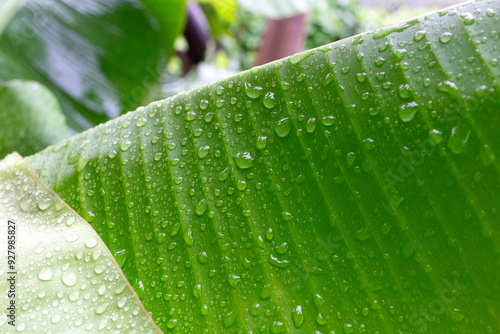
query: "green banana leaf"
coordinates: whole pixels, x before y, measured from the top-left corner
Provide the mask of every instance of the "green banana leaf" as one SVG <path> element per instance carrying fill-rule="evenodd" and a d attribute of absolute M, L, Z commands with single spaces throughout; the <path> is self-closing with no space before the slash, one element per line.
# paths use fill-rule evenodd
<path fill-rule="evenodd" d="M 201 333 L 288 332 L 321 333 L 495 333 L 500 327 L 500 225 L 500 138 L 499 52 L 500 4 L 497 0 L 472 2 L 302 53 L 142 108 L 26 158 L 42 179 L 93 226 L 113 255 L 155 322 L 163 331 Z"/>
<path fill-rule="evenodd" d="M 0 164 L 0 193 L 2 200 L 0 206 L 0 225 L 5 236 L 1 238 L 2 254 L 2 267 L 0 284 L 3 308 L 0 318 L 0 332 L 5 333 L 16 332 L 37 333 L 97 332 L 116 333 L 161 333 L 143 307 L 103 242 L 89 224 L 80 217 L 37 177 L 22 158 L 17 153 L 6 157 Z"/>
<path fill-rule="evenodd" d="M 2 128 L 0 132 L 0 158 L 5 157 L 9 153 L 16 151 L 23 155 L 28 155 L 33 154 L 49 146 L 57 143 L 69 137 L 69 131 L 59 105 L 54 95 L 45 87 L 37 82 L 23 81 L 19 81 L 15 80 L 0 84 L 0 123 Z"/>
<path fill-rule="evenodd" d="M 17 79 L 34 80 L 42 83 L 55 93 L 67 118 L 69 126 L 78 132 L 108 120 L 137 107 L 147 98 L 149 89 L 156 84 L 166 62 L 166 57 L 172 53 L 174 41 L 184 22 L 185 0 L 164 1 L 160 11 L 156 0 L 126 0 L 101 1 L 93 0 L 77 1 L 70 4 L 62 0 L 29 0 L 23 1 L 16 14 L 0 36 L 0 82 Z M 154 17 L 146 8 L 154 11 Z"/>

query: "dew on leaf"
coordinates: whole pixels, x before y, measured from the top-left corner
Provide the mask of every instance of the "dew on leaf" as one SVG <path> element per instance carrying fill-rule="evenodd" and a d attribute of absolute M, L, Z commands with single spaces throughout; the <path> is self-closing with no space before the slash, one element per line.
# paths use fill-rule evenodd
<path fill-rule="evenodd" d="M 443 136 L 442 132 L 436 129 L 431 129 L 429 135 L 429 143 L 434 146 L 442 142 Z"/>
<path fill-rule="evenodd" d="M 403 99 L 407 99 L 411 98 L 412 94 L 410 86 L 407 84 L 401 84 L 398 88 L 398 95 Z"/>
<path fill-rule="evenodd" d="M 69 272 L 66 272 L 62 273 L 61 278 L 62 283 L 68 287 L 72 287 L 72 286 L 76 285 L 77 279 L 76 274 L 68 271 Z"/>
<path fill-rule="evenodd" d="M 290 266 L 290 262 L 287 260 L 279 260 L 274 256 L 272 254 L 268 260 L 268 263 L 278 268 L 282 269 L 286 268 Z"/>
<path fill-rule="evenodd" d="M 321 313 L 319 313 L 316 318 L 316 322 L 320 325 L 322 326 L 326 324 L 326 320 L 323 317 Z"/>
<path fill-rule="evenodd" d="M 127 140 L 123 142 L 120 145 L 120 150 L 124 152 L 128 150 L 131 145 L 131 142 Z"/>
<path fill-rule="evenodd" d="M 421 31 L 417 31 L 414 36 L 413 39 L 416 42 L 418 42 L 425 38 L 426 34 L 426 31 L 424 30 L 419 30 Z"/>
<path fill-rule="evenodd" d="M 192 121 L 196 119 L 196 113 L 193 111 L 188 111 L 186 114 L 186 120 L 188 121 Z"/>
<path fill-rule="evenodd" d="M 275 129 L 276 130 L 276 134 L 280 137 L 286 137 L 289 133 L 292 127 L 292 123 L 289 117 L 282 118 L 284 119 L 279 120 Z"/>
<path fill-rule="evenodd" d="M 312 118 L 309 118 L 306 124 L 306 131 L 309 133 L 313 133 L 315 131 L 316 125 L 316 119 L 314 117 L 310 117 Z"/>
<path fill-rule="evenodd" d="M 207 109 L 209 105 L 209 101 L 205 99 L 202 99 L 199 103 L 199 105 L 200 109 L 205 110 Z"/>
<path fill-rule="evenodd" d="M 261 150 L 265 148 L 267 144 L 267 137 L 263 136 L 259 136 L 257 139 L 256 144 L 257 149 L 259 149 Z"/>
<path fill-rule="evenodd" d="M 236 313 L 232 312 L 230 312 L 223 317 L 223 325 L 226 329 L 231 327 L 236 323 L 237 317 Z"/>
<path fill-rule="evenodd" d="M 450 42 L 452 38 L 452 33 L 450 32 L 445 32 L 439 37 L 439 41 L 443 44 L 446 44 Z"/>
<path fill-rule="evenodd" d="M 208 145 L 207 145 L 200 147 L 198 150 L 198 157 L 201 159 L 203 159 L 208 155 L 210 148 Z"/>
<path fill-rule="evenodd" d="M 412 120 L 415 116 L 417 112 L 419 109 L 418 104 L 413 101 L 405 104 L 402 104 L 399 109 L 399 115 L 402 121 L 404 122 L 408 122 Z"/>
<path fill-rule="evenodd" d="M 275 107 L 278 102 L 273 92 L 269 92 L 265 94 L 263 101 L 264 106 L 269 109 L 271 109 Z"/>
<path fill-rule="evenodd" d="M 274 321 L 269 330 L 271 332 L 269 333 L 275 334 L 284 333 L 286 330 L 286 328 L 283 322 L 279 321 Z"/>
<path fill-rule="evenodd" d="M 96 238 L 90 237 L 92 238 L 88 238 L 85 242 L 85 246 L 88 248 L 93 248 L 98 245 L 98 240 Z"/>
<path fill-rule="evenodd" d="M 292 317 L 293 323 L 295 328 L 300 328 L 303 326 L 304 320 L 304 316 L 302 311 L 302 307 L 299 305 L 297 305 L 292 311 Z"/>
<path fill-rule="evenodd" d="M 38 278 L 42 281 L 47 281 L 52 280 L 53 276 L 53 273 L 51 269 L 49 268 L 43 268 L 38 274 Z"/>
<path fill-rule="evenodd" d="M 335 122 L 335 117 L 331 115 L 326 116 L 322 117 L 322 121 L 321 119 L 323 125 L 328 127 L 333 125 Z"/>
<path fill-rule="evenodd" d="M 141 117 L 141 118 L 138 119 L 136 123 L 137 127 L 144 127 L 147 123 L 147 122 L 146 118 Z"/>
<path fill-rule="evenodd" d="M 100 315 L 104 313 L 107 309 L 109 304 L 107 303 L 103 303 L 105 304 L 100 305 L 95 309 L 95 313 L 98 315 Z"/>
<path fill-rule="evenodd" d="M 206 200 L 204 199 L 202 199 L 196 206 L 195 211 L 198 216 L 199 216 L 203 215 L 206 211 L 208 207 L 208 204 Z"/>
<path fill-rule="evenodd" d="M 474 16 L 470 13 L 464 13 L 461 15 L 464 25 L 470 25 L 474 24 L 475 20 Z"/>
<path fill-rule="evenodd" d="M 249 152 L 238 152 L 234 157 L 234 159 L 238 168 L 243 169 L 248 169 L 254 166 L 254 160 Z"/>
<path fill-rule="evenodd" d="M 245 93 L 249 98 L 254 99 L 255 99 L 261 96 L 263 92 L 262 89 L 262 87 L 258 86 L 254 86 L 251 84 L 247 82 L 246 84 L 245 82 Z"/>
<path fill-rule="evenodd" d="M 212 112 L 207 112 L 204 117 L 204 119 L 206 123 L 210 123 L 212 120 L 214 116 L 214 113 Z"/>
<path fill-rule="evenodd" d="M 441 82 L 437 84 L 436 90 L 443 93 L 448 94 L 451 98 L 455 100 L 458 99 L 458 89 L 455 83 L 447 80 L 445 81 Z"/>
<path fill-rule="evenodd" d="M 200 299 L 201 295 L 201 291 L 202 289 L 201 284 L 196 284 L 193 288 L 193 295 L 195 298 L 196 299 Z"/>

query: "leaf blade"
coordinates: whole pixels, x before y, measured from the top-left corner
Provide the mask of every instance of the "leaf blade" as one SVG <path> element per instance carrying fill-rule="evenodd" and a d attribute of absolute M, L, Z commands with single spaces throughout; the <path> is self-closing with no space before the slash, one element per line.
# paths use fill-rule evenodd
<path fill-rule="evenodd" d="M 85 157 L 113 170 L 106 180 L 106 191 L 128 194 L 112 209 L 114 217 L 130 217 L 124 225 L 133 235 L 135 245 L 147 249 L 130 255 L 142 266 L 124 268 L 126 276 L 135 277 L 141 271 L 155 275 L 151 283 L 166 275 L 166 287 L 150 286 L 143 299 L 162 327 L 181 332 L 203 327 L 211 331 L 263 329 L 278 333 L 301 328 L 308 331 L 423 331 L 432 332 L 492 330 L 498 325 L 498 225 L 498 158 L 500 143 L 492 134 L 498 125 L 494 111 L 499 102 L 494 70 L 475 76 L 464 72 L 472 51 L 487 59 L 499 45 L 495 36 L 473 49 L 473 38 L 456 21 L 473 7 L 477 22 L 493 20 L 489 28 L 499 24 L 487 11 L 496 10 L 497 4 L 480 2 L 468 4 L 376 32 L 365 34 L 260 67 L 136 111 L 72 140 L 95 142 L 92 137 L 100 133 L 104 148 Z M 61 166 L 69 189 L 79 189 L 73 180 L 86 174 L 69 165 Z M 449 29 L 455 39 L 444 43 L 438 40 Z M 486 85 L 490 94 L 476 96 L 475 89 Z M 72 206 L 89 200 L 84 196 L 68 200 Z M 150 259 L 158 252 L 165 261 L 155 265 Z M 471 60 L 484 70 L 491 61 Z M 465 140 L 459 126 L 473 129 Z M 182 324 L 178 310 L 192 322 Z M 51 160 L 52 153 L 48 150 L 39 154 Z M 486 143 L 492 155 L 481 153 Z M 452 63 L 443 69 L 436 61 Z M 54 179 L 47 174 L 46 181 L 55 186 Z M 167 297 L 160 301 L 155 297 L 158 292 Z M 31 160 L 38 171 L 35 155 Z M 470 105 L 470 98 L 481 103 Z"/>

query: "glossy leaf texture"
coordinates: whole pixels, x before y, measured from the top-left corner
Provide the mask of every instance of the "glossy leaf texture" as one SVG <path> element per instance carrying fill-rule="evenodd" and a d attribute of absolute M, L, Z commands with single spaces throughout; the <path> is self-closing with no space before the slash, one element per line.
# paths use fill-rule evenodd
<path fill-rule="evenodd" d="M 66 123 L 58 102 L 53 94 L 44 86 L 36 82 L 13 80 L 0 85 L 0 123 L 2 128 L 0 132 L 0 158 L 4 157 L 11 152 L 15 151 L 23 155 L 28 155 L 33 154 L 47 147 L 47 146 L 56 144 L 69 137 L 69 130 Z"/>
<path fill-rule="evenodd" d="M 165 13 L 177 18 L 182 17 L 184 12 L 184 1 L 165 2 L 164 11 L 154 16 L 145 9 L 145 5 L 138 0 L 118 1 L 99 1 L 91 0 L 68 3 L 61 0 L 30 0 L 23 2 L 17 13 L 0 37 L 0 81 L 17 79 L 34 80 L 41 82 L 56 94 L 68 119 L 68 124 L 78 132 L 82 130 L 116 117 L 139 106 L 147 98 L 148 90 L 157 82 L 166 60 L 167 49 L 169 54 L 173 47 L 173 39 L 171 35 L 178 33 L 180 20 L 169 21 Z M 170 21 L 172 26 L 166 27 Z"/>
<path fill-rule="evenodd" d="M 449 333 L 494 332 L 500 326 L 499 179 L 500 160 L 498 68 L 500 9 L 497 0 L 470 3 L 342 41 L 262 66 L 204 87 L 140 109 L 28 158 L 28 162 L 54 190 L 91 223 L 110 249 L 145 306 L 161 329 L 181 333 L 191 332 L 416 333 Z"/>
<path fill-rule="evenodd" d="M 0 255 L 2 265 L 0 287 L 3 292 L 1 299 L 4 306 L 0 312 L 0 332 L 5 333 L 81 333 L 86 332 L 125 333 L 161 333 L 134 293 L 108 249 L 90 225 L 70 208 L 34 174 L 25 161 L 17 154 L 11 154 L 0 162 L 0 226 L 5 233 L 0 242 L 3 251 Z"/>

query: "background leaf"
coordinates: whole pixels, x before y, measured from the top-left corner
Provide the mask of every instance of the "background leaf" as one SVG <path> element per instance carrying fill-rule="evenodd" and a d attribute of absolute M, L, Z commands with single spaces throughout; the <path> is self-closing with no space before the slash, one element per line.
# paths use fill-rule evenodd
<path fill-rule="evenodd" d="M 0 5 L 0 35 L 4 29 L 17 11 L 20 1 L 21 0 L 4 0 Z"/>
<path fill-rule="evenodd" d="M 2 127 L 0 134 L 0 159 L 9 153 L 16 151 L 24 155 L 29 155 L 37 152 L 50 145 L 56 144 L 69 136 L 69 132 L 58 102 L 54 96 L 47 88 L 36 82 L 26 81 L 10 81 L 0 85 L 0 123 Z"/>
<path fill-rule="evenodd" d="M 179 24 L 184 12 L 182 1 L 164 2 L 164 11 L 157 13 L 158 21 L 154 20 L 152 15 L 145 10 L 141 2 L 135 0 L 102 2 L 93 0 L 73 3 L 69 6 L 64 0 L 31 0 L 25 1 L 12 21 L 0 37 L 0 81 L 15 79 L 26 79 L 39 81 L 55 92 L 67 117 L 69 126 L 79 131 L 118 116 L 123 112 L 137 107 L 147 96 L 149 88 L 157 82 L 166 60 L 165 50 L 172 50 L 173 44 L 172 34 L 178 32 Z M 171 27 L 167 27 L 167 13 L 173 17 Z"/>
<path fill-rule="evenodd" d="M 0 206 L 0 225 L 5 234 L 1 239 L 2 252 L 0 258 L 4 270 L 9 262 L 9 269 L 1 271 L 0 289 L 4 292 L 1 297 L 4 307 L 0 315 L 0 328 L 3 333 L 12 332 L 45 333 L 92 332 L 121 333 L 161 333 L 139 301 L 103 242 L 89 225 L 39 180 L 20 155 L 14 154 L 6 157 L 0 164 L 0 193 L 2 200 Z M 10 311 L 5 308 L 11 305 L 11 301 L 15 301 L 15 319 L 9 317 Z M 9 298 L 7 291 L 16 296 Z"/>
<path fill-rule="evenodd" d="M 40 176 L 93 225 L 110 249 L 143 302 L 161 328 L 181 332 L 294 332 L 409 332 L 446 333 L 493 332 L 500 326 L 499 175 L 500 141 L 498 135 L 500 98 L 498 93 L 499 3 L 482 1 L 470 3 L 342 41 L 254 69 L 194 91 L 142 108 L 27 159 Z"/>
<path fill-rule="evenodd" d="M 173 53 L 173 46 L 177 37 L 183 30 L 185 24 L 186 0 L 170 0 L 166 2 L 162 0 L 142 0 L 149 12 L 156 17 L 161 27 L 161 35 L 165 45 L 167 54 L 170 57 Z"/>

